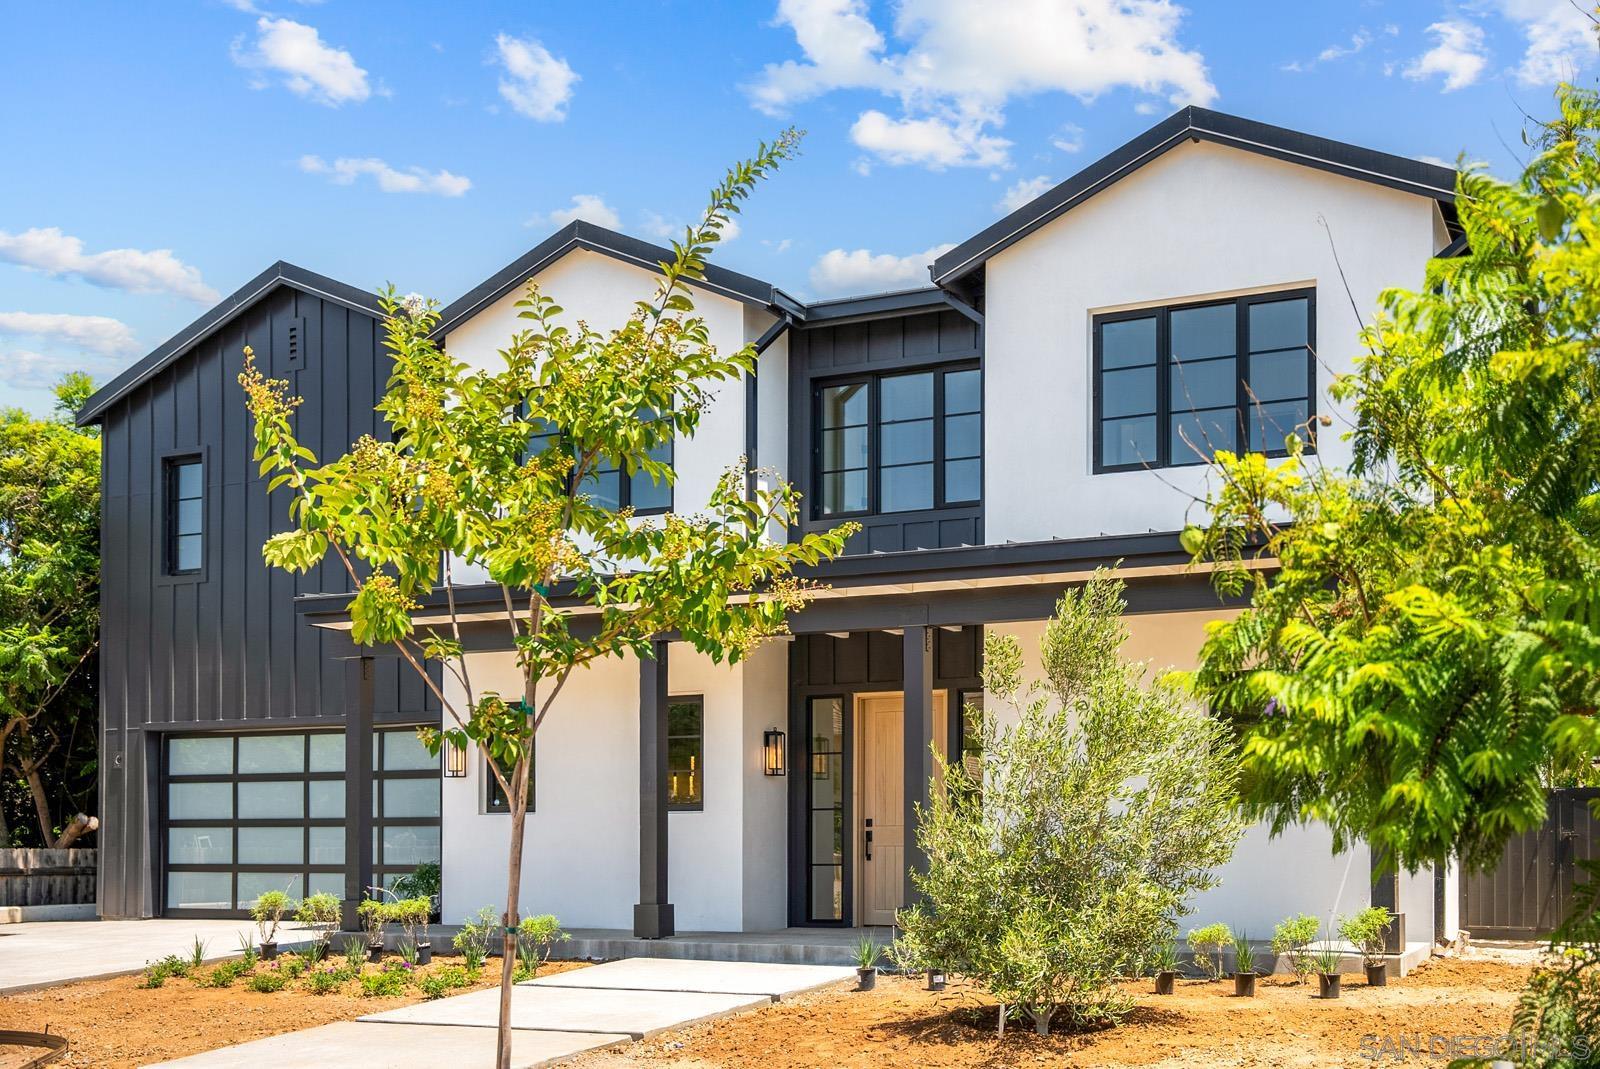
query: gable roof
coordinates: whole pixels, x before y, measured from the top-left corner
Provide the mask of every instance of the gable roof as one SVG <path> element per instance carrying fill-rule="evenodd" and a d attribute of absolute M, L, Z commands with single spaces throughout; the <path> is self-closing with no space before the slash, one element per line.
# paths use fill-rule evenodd
<path fill-rule="evenodd" d="M 117 376 L 91 396 L 75 417 L 79 426 L 98 421 L 107 409 L 121 400 L 137 387 L 154 376 L 216 330 L 244 312 L 281 286 L 287 286 L 360 312 L 381 318 L 383 314 L 377 295 L 283 261 L 278 261 L 227 297 L 160 346 Z"/>
<path fill-rule="evenodd" d="M 948 286 L 983 265 L 991 257 L 1185 141 L 1208 141 L 1433 199 L 1444 209 L 1447 225 L 1454 225 L 1455 169 L 1335 141 L 1194 106 L 1184 108 L 936 259 L 930 270 L 935 285 Z"/>
<path fill-rule="evenodd" d="M 442 337 L 453 327 L 517 287 L 574 249 L 584 249 L 659 273 L 662 263 L 674 259 L 672 250 L 609 229 L 581 219 L 573 221 L 443 309 L 433 336 Z M 752 304 L 798 318 L 804 318 L 804 305 L 770 283 L 709 263 L 702 278 L 688 283 L 748 304 Z"/>

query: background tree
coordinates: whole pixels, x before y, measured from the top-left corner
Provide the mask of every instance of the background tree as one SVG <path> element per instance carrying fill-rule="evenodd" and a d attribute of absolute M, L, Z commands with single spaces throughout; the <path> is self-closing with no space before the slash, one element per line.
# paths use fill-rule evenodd
<path fill-rule="evenodd" d="M 93 813 L 97 773 L 96 651 L 99 610 L 99 530 L 100 444 L 96 430 L 74 428 L 71 417 L 94 389 L 86 374 L 68 375 L 56 389 L 57 409 L 52 417 L 39 419 L 19 409 L 0 410 L 0 844 L 65 847 L 98 825 Z"/>
<path fill-rule="evenodd" d="M 1009 1005 L 1029 1016 L 1041 1034 L 1057 1019 L 1075 1028 L 1119 1022 L 1133 1002 L 1116 982 L 1135 968 L 1161 934 L 1172 934 L 1191 894 L 1216 884 L 1211 870 L 1229 860 L 1243 826 L 1234 813 L 1234 763 L 1226 725 L 1210 717 L 1169 677 L 1146 682 L 1147 664 L 1123 661 L 1122 583 L 1101 571 L 1083 589 L 1063 596 L 1040 641 L 1043 683 L 1023 686 L 1021 646 L 1010 636 L 990 635 L 985 642 L 983 679 L 990 709 L 969 708 L 982 742 L 980 777 L 938 757 L 929 810 L 920 814 L 917 838 L 928 859 L 927 871 L 912 877 L 924 900 L 898 915 L 904 934 L 893 953 L 908 968 L 944 968 L 978 982 L 1001 1002 L 1001 1028 Z M 997 707 L 1009 708 L 1009 726 L 1002 726 Z"/>
<path fill-rule="evenodd" d="M 735 662 L 785 627 L 786 614 L 804 603 L 805 586 L 790 576 L 792 567 L 841 552 L 848 529 L 775 544 L 766 532 L 788 528 L 798 497 L 784 484 L 746 498 L 742 463 L 721 476 L 702 511 L 643 520 L 592 497 L 595 471 L 607 467 L 669 483 L 676 477 L 659 452 L 669 441 L 691 437 L 719 387 L 753 370 L 754 348 L 719 354 L 693 305 L 691 288 L 722 228 L 756 184 L 795 152 L 798 137 L 792 130 L 728 172 L 700 223 L 687 229 L 651 300 L 639 302 L 626 323 L 608 333 L 561 322 L 561 309 L 533 283 L 518 307 L 526 327 L 510 338 L 495 367 L 476 371 L 439 349 L 430 337 L 438 316 L 425 301 L 384 298 L 394 373 L 378 409 L 392 430 L 391 442 L 362 437 L 348 454 L 324 464 L 296 440 L 291 424 L 296 400 L 248 363 L 242 379 L 255 420 L 256 456 L 273 485 L 291 488 L 294 529 L 275 536 L 263 547 L 267 563 L 303 573 L 332 551 L 344 565 L 355 590 L 350 606 L 354 642 L 392 645 L 427 680 L 426 663 L 442 663 L 454 684 L 449 690 L 428 682 L 445 709 L 445 727 L 423 734 L 434 753 L 445 743 L 481 749 L 511 808 L 507 898 L 503 926 L 499 1065 L 510 1064 L 509 1018 L 532 742 L 572 673 L 611 656 L 650 656 L 652 637 L 669 632 L 715 660 Z M 485 572 L 502 594 L 507 632 L 523 679 L 519 693 L 502 695 L 475 683 L 454 607 L 452 569 L 466 564 Z M 448 626 L 419 628 L 413 619 L 418 597 L 442 586 L 447 596 Z"/>
<path fill-rule="evenodd" d="M 1291 455 L 1280 463 L 1219 452 L 1209 525 L 1183 533 L 1197 560 L 1215 560 L 1223 590 L 1252 590 L 1251 607 L 1235 620 L 1211 625 L 1197 678 L 1202 690 L 1243 724 L 1243 789 L 1252 814 L 1277 828 L 1313 818 L 1329 825 L 1341 850 L 1364 838 L 1408 868 L 1457 855 L 1471 865 L 1492 862 L 1508 836 L 1545 820 L 1547 788 L 1589 778 L 1600 750 L 1600 551 L 1600 164 L 1593 141 L 1600 115 L 1595 93 L 1563 87 L 1558 119 L 1527 139 L 1535 155 L 1518 182 L 1503 182 L 1472 169 L 1459 175 L 1457 205 L 1471 252 L 1431 262 L 1420 289 L 1387 291 L 1354 372 L 1334 382 L 1333 394 L 1354 408 L 1354 461 L 1347 473 L 1329 470 L 1306 448 L 1319 426 L 1290 436 Z M 1247 567 L 1252 557 L 1278 562 L 1271 576 Z"/>

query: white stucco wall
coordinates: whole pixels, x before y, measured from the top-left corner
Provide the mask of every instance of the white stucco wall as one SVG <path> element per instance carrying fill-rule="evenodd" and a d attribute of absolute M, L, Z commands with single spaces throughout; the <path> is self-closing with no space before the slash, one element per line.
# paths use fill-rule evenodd
<path fill-rule="evenodd" d="M 719 667 L 682 644 L 674 644 L 668 660 L 672 696 L 702 695 L 704 702 L 704 810 L 669 814 L 669 890 L 679 931 L 734 931 L 782 927 L 786 902 L 784 781 L 761 774 L 761 732 L 783 720 L 785 651 L 779 643 L 763 649 L 747 664 Z M 638 666 L 633 658 L 605 661 L 572 678 L 537 735 L 535 811 L 528 818 L 521 904 L 524 911 L 555 913 L 568 927 L 630 928 L 638 890 Z M 482 756 L 474 755 L 465 778 L 443 780 L 443 917 L 452 922 L 483 906 L 503 903 L 509 817 L 483 813 Z M 473 686 L 512 695 L 521 689 L 510 654 L 480 654 L 469 657 Z M 446 690 L 456 701 L 460 688 L 451 680 Z"/>
<path fill-rule="evenodd" d="M 1176 530 L 1191 496 L 1204 496 L 1204 467 L 1092 475 L 1092 316 L 1100 312 L 1311 285 L 1317 287 L 1316 338 L 1320 360 L 1318 412 L 1334 411 L 1326 392 L 1332 373 L 1350 369 L 1360 330 L 1351 301 L 1369 321 L 1380 291 L 1393 285 L 1419 286 L 1426 261 L 1440 246 L 1432 201 L 1209 143 L 1186 142 L 989 260 L 986 270 L 985 440 L 986 536 L 990 543 Z M 1345 463 L 1350 451 L 1337 437 L 1348 425 L 1337 414 L 1320 442 L 1329 461 Z M 1340 263 L 1351 287 L 1348 297 L 1339 276 Z"/>
<path fill-rule="evenodd" d="M 1276 924 L 1295 913 L 1310 913 L 1328 923 L 1330 918 L 1352 913 L 1370 904 L 1367 855 L 1364 849 L 1341 855 L 1333 854 L 1330 832 L 1322 825 L 1294 826 L 1274 839 L 1263 824 L 1246 829 L 1231 860 L 1217 871 L 1219 885 L 1198 895 L 1190 902 L 1191 912 L 1180 922 L 1181 930 L 1220 921 L 1257 939 L 1269 939 Z M 1192 670 L 1207 622 L 1229 614 L 1218 610 L 1130 615 L 1124 618 L 1129 633 L 1122 652 L 1128 659 L 1148 662 L 1152 675 L 1171 669 Z M 1044 626 L 1043 620 L 990 626 L 988 631 L 1016 637 L 1024 654 L 1024 680 L 1035 682 L 1043 677 L 1038 650 Z"/>

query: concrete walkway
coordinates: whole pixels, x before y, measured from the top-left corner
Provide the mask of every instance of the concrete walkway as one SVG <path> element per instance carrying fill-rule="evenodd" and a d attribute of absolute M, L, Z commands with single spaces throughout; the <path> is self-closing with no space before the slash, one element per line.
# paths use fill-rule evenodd
<path fill-rule="evenodd" d="M 809 990 L 854 979 L 854 969 L 843 967 L 662 959 L 626 959 L 525 982 L 512 992 L 513 1064 L 518 1069 L 536 1069 L 593 1049 L 624 1044 L 651 1035 L 762 1006 Z M 441 1064 L 471 1066 L 492 1064 L 500 992 L 488 989 L 377 1013 L 361 1019 L 255 1041 L 162 1064 L 166 1067 L 210 1069 L 247 1064 L 273 1065 L 274 1069 L 307 1069 L 344 1063 L 393 1069 L 432 1069 Z"/>
<path fill-rule="evenodd" d="M 239 933 L 255 938 L 255 927 L 249 920 L 153 919 L 118 921 L 110 920 L 26 922 L 0 926 L 0 996 L 81 980 L 103 978 L 141 971 L 147 963 L 174 953 L 187 959 L 196 936 L 206 941 L 206 960 L 215 960 L 239 954 Z M 302 938 L 296 925 L 280 928 L 279 946 L 295 945 Z"/>

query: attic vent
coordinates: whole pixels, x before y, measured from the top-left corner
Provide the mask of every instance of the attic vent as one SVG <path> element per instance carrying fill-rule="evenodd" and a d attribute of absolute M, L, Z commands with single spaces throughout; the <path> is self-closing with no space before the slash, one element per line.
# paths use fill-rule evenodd
<path fill-rule="evenodd" d="M 299 317 L 288 321 L 285 346 L 286 366 L 292 369 L 297 369 L 305 367 L 305 317 Z"/>

